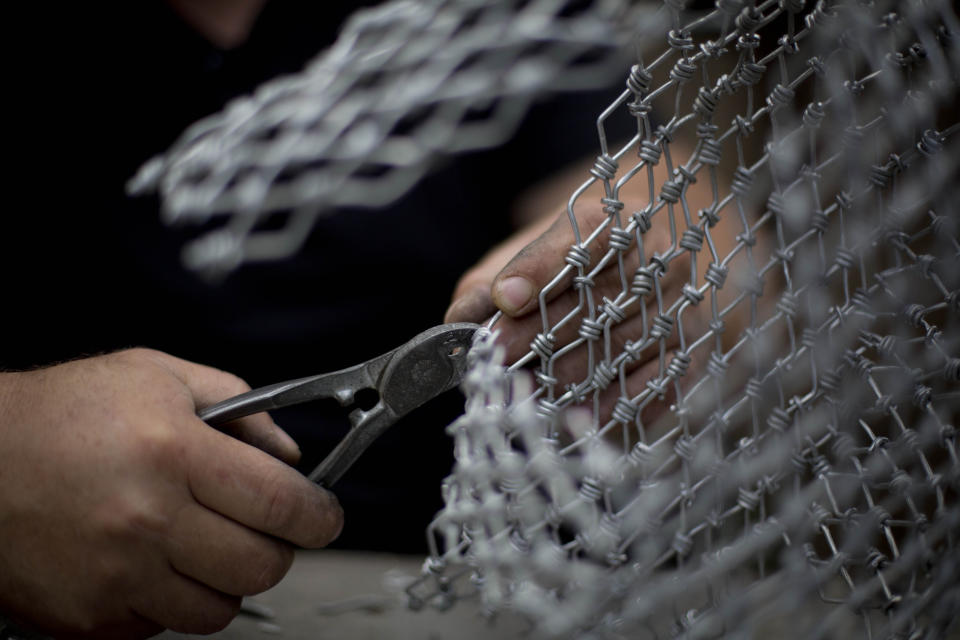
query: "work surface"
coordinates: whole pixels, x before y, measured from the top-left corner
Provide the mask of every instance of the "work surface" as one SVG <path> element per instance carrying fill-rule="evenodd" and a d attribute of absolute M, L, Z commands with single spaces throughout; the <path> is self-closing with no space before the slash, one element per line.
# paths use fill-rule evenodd
<path fill-rule="evenodd" d="M 271 590 L 253 598 L 248 606 L 261 605 L 272 612 L 270 620 L 242 614 L 224 630 L 209 637 L 222 640 L 329 639 L 371 640 L 385 638 L 392 640 L 463 640 L 522 637 L 522 626 L 516 621 L 501 620 L 492 628 L 479 616 L 476 602 L 460 602 L 450 610 L 441 612 L 430 609 L 412 611 L 407 608 L 403 587 L 419 574 L 423 557 L 335 551 L 300 551 L 285 579 Z M 167 632 L 157 637 L 162 640 L 202 637 Z"/>

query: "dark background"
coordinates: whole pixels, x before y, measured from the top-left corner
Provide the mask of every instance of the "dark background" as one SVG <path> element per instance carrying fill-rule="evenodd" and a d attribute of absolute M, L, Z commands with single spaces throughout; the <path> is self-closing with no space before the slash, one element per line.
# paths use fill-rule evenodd
<path fill-rule="evenodd" d="M 399 202 L 382 210 L 342 211 L 319 222 L 303 250 L 290 260 L 242 267 L 223 281 L 212 284 L 183 269 L 179 257 L 183 243 L 203 230 L 196 227 L 171 229 L 160 224 L 156 198 L 127 198 L 123 187 L 144 160 L 166 149 L 189 124 L 278 74 L 294 72 L 334 40 L 344 18 L 362 2 L 269 2 L 247 43 L 230 51 L 219 50 L 186 27 L 162 1 L 143 1 L 80 8 L 65 2 L 5 10 L 8 35 L 26 35 L 8 40 L 8 98 L 13 114 L 6 121 L 7 176 L 2 250 L 5 298 L 0 368 L 23 369 L 132 346 L 146 346 L 237 373 L 254 386 L 341 368 L 390 350 L 425 328 L 441 322 L 455 282 L 493 243 L 510 233 L 510 204 L 523 189 L 572 161 L 597 152 L 595 118 L 621 88 L 551 100 L 537 105 L 514 140 L 498 150 L 467 155 L 445 163 Z M 335 487 L 346 513 L 346 527 L 334 547 L 417 552 L 425 551 L 424 528 L 441 505 L 439 486 L 452 464 L 451 443 L 443 430 L 462 410 L 462 398 L 455 390 L 409 416 L 377 442 Z M 310 469 L 328 452 L 347 426 L 345 414 L 334 404 L 319 403 L 278 412 L 274 418 L 301 444 L 304 471 Z"/>

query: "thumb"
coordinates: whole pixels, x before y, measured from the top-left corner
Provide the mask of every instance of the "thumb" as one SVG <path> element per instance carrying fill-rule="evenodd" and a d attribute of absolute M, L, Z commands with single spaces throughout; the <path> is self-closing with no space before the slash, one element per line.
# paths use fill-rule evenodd
<path fill-rule="evenodd" d="M 576 239 L 568 215 L 564 212 L 542 233 L 521 249 L 510 259 L 492 281 L 491 292 L 493 303 L 507 315 L 513 317 L 522 316 L 536 308 L 538 294 L 564 267 L 564 258 Z M 585 207 L 584 211 L 578 214 L 577 219 L 582 238 L 586 240 L 588 234 L 607 219 L 607 214 L 598 207 Z M 550 300 L 563 292 L 566 286 L 561 286 L 551 291 Z M 591 249 L 600 248 L 599 241 L 595 241 Z"/>
<path fill-rule="evenodd" d="M 543 216 L 515 233 L 491 250 L 474 266 L 463 275 L 456 286 L 451 303 L 445 315 L 444 322 L 483 322 L 492 316 L 497 310 L 491 291 L 494 281 L 511 259 L 528 246 L 551 224 L 552 216 Z"/>

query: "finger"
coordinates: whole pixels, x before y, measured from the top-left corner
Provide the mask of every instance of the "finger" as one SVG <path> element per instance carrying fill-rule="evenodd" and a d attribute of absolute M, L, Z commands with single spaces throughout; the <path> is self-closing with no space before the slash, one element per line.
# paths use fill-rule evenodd
<path fill-rule="evenodd" d="M 638 315 L 649 305 L 654 305 L 647 313 L 647 323 L 660 311 L 655 302 L 655 290 L 658 286 L 665 304 L 676 299 L 684 279 L 689 277 L 690 256 L 682 255 L 673 259 L 666 273 L 658 274 L 650 284 L 648 293 L 643 297 L 636 296 L 631 289 L 631 277 L 640 263 L 639 253 L 631 250 L 622 256 L 622 262 L 613 259 L 608 266 L 595 274 L 591 273 L 593 283 L 591 290 L 594 305 L 602 300 L 619 300 L 618 315 L 622 314 L 623 319 L 613 324 L 611 330 L 624 337 L 614 346 L 613 351 L 617 353 L 627 340 L 637 340 L 642 334 L 643 324 L 628 324 L 629 320 Z M 578 318 L 558 328 L 554 325 L 549 329 L 556 350 L 579 337 L 586 311 L 587 298 L 582 298 L 579 290 L 570 288 L 557 295 L 546 307 L 548 322 L 557 323 L 574 309 L 581 309 Z M 504 317 L 495 326 L 500 332 L 498 342 L 506 348 L 506 362 L 514 362 L 526 354 L 537 333 L 544 331 L 540 314 L 528 314 L 516 318 Z"/>
<path fill-rule="evenodd" d="M 519 231 L 485 255 L 478 264 L 465 273 L 456 286 L 450 306 L 445 315 L 444 322 L 482 322 L 492 316 L 497 310 L 491 295 L 491 289 L 494 279 L 515 254 L 545 231 L 551 224 L 551 217 L 546 216 Z"/>
<path fill-rule="evenodd" d="M 630 357 L 624 364 L 624 371 L 628 374 L 650 361 L 659 362 L 662 349 L 669 363 L 669 352 L 679 344 L 679 337 L 676 330 L 660 338 L 652 338 L 650 332 L 650 320 L 656 313 L 656 306 L 646 307 L 646 313 L 637 313 L 621 322 L 610 327 L 610 357 L 612 361 L 625 351 L 628 344 L 632 344 Z M 571 384 L 579 384 L 587 380 L 591 372 L 588 367 L 590 343 L 583 341 L 579 346 L 562 356 L 554 360 L 551 373 L 561 388 Z M 592 342 L 595 365 L 606 357 L 605 336 Z M 635 308 L 641 312 L 645 309 L 638 303 Z"/>
<path fill-rule="evenodd" d="M 210 634 L 221 630 L 228 625 L 239 612 L 242 598 L 222 593 L 179 573 L 168 565 L 161 575 L 152 582 L 149 588 L 132 597 L 132 606 L 134 611 L 143 618 L 171 630 L 182 633 Z"/>
<path fill-rule="evenodd" d="M 249 391 L 250 387 L 242 378 L 218 369 L 184 360 L 159 351 L 144 350 L 147 354 L 165 367 L 190 389 L 197 410 L 205 408 L 223 400 Z M 277 425 L 267 413 L 259 413 L 226 423 L 216 428 L 291 465 L 295 465 L 299 461 L 301 453 L 297 443 Z"/>
<path fill-rule="evenodd" d="M 261 593 L 279 583 L 292 564 L 294 555 L 292 546 L 278 539 L 264 535 L 224 517 L 198 504 L 193 504 L 181 510 L 172 529 L 173 535 L 168 540 L 167 554 L 173 567 L 180 573 L 223 593 L 237 596 Z"/>
<path fill-rule="evenodd" d="M 295 466 L 300 459 L 301 452 L 296 442 L 277 425 L 267 413 L 259 413 L 226 423 L 220 424 L 216 428 L 241 441 L 259 449 L 291 466 Z"/>
<path fill-rule="evenodd" d="M 194 458 L 189 461 L 189 479 L 190 487 L 197 501 L 216 512 L 263 533 L 277 537 L 306 548 L 324 547 L 339 534 L 343 519 L 342 509 L 333 494 L 315 484 L 292 468 L 256 449 L 213 430 L 202 433 L 203 444 L 190 450 Z"/>
<path fill-rule="evenodd" d="M 537 295 L 564 267 L 563 261 L 575 238 L 567 213 L 558 216 L 548 229 L 520 250 L 495 277 L 492 288 L 493 302 L 508 316 L 515 317 L 523 315 L 533 310 L 537 303 Z M 607 219 L 607 214 L 591 203 L 582 207 L 583 213 L 578 215 L 578 224 L 582 237 L 586 236 Z M 569 284 L 565 283 L 550 293 L 558 296 Z M 593 258 L 599 251 L 599 245 L 589 248 Z"/>

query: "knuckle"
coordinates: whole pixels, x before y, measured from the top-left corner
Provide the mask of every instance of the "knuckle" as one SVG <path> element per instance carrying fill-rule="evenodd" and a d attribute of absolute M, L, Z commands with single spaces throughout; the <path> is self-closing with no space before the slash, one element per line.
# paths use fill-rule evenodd
<path fill-rule="evenodd" d="M 95 527 L 106 539 L 119 541 L 140 540 L 144 535 L 162 533 L 168 531 L 170 523 L 163 510 L 159 508 L 147 497 L 135 495 L 122 495 L 105 503 L 102 508 L 91 514 Z M 102 579 L 112 584 L 119 584 L 129 575 L 129 568 L 123 563 L 110 562 L 108 558 L 103 558 L 97 567 Z"/>
<path fill-rule="evenodd" d="M 183 444 L 175 429 L 163 423 L 147 428 L 140 429 L 132 446 L 134 459 L 152 466 L 160 465 L 166 467 L 179 459 L 183 448 Z"/>
<path fill-rule="evenodd" d="M 236 375 L 228 372 L 222 372 L 223 378 L 223 385 L 228 393 L 239 394 L 251 390 L 251 386 L 243 379 Z"/>
<path fill-rule="evenodd" d="M 156 350 L 143 347 L 134 347 L 116 352 L 108 356 L 123 363 L 131 365 L 142 365 L 148 363 L 155 363 L 166 354 Z"/>

